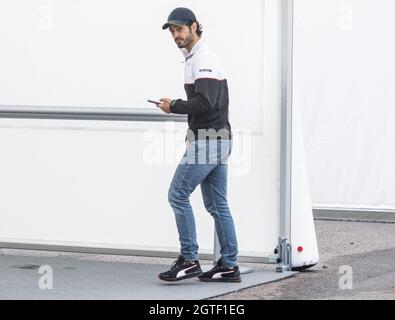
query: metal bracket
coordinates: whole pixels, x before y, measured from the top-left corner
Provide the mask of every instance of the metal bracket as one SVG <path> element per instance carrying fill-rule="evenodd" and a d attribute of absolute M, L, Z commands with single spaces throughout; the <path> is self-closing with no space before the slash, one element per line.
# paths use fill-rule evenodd
<path fill-rule="evenodd" d="M 276 272 L 281 272 L 290 271 L 292 270 L 291 257 L 291 244 L 290 244 L 288 239 L 286 238 L 279 238 L 279 244 L 277 248 L 275 249 L 274 253 L 279 255 L 278 256 L 276 270 Z"/>

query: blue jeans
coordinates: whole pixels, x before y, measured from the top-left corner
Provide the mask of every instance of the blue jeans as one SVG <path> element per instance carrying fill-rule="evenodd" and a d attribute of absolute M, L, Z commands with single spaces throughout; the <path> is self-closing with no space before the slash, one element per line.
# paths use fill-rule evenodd
<path fill-rule="evenodd" d="M 176 221 L 181 247 L 181 255 L 188 260 L 198 260 L 198 245 L 196 237 L 196 231 L 194 215 L 189 198 L 194 189 L 200 184 L 205 207 L 215 220 L 215 226 L 221 248 L 220 252 L 223 260 L 228 267 L 232 268 L 237 265 L 237 260 L 238 248 L 234 224 L 227 202 L 227 174 L 228 168 L 227 161 L 232 149 L 232 140 L 226 140 L 218 141 L 216 140 L 197 140 L 192 142 L 188 145 L 183 157 L 176 170 L 169 189 L 168 198 L 175 214 Z"/>

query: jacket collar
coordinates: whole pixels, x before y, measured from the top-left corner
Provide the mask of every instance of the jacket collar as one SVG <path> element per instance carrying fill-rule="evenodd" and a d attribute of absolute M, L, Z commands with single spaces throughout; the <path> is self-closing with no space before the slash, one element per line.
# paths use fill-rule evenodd
<path fill-rule="evenodd" d="M 204 44 L 204 41 L 201 39 L 199 39 L 195 44 L 190 52 L 188 52 L 185 48 L 181 49 L 182 52 L 185 58 L 185 62 L 186 61 L 192 57 Z"/>

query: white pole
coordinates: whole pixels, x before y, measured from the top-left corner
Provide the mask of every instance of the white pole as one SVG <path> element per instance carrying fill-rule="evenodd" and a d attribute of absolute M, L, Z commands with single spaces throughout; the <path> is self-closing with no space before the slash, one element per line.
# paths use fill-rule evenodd
<path fill-rule="evenodd" d="M 213 263 L 214 263 L 219 260 L 221 256 L 220 251 L 220 246 L 217 233 L 214 226 L 214 248 L 213 259 L 214 259 Z"/>

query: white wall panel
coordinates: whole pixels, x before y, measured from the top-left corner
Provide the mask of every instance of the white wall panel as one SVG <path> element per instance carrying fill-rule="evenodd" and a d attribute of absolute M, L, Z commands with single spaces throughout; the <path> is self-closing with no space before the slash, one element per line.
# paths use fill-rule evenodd
<path fill-rule="evenodd" d="M 309 177 L 312 201 L 315 207 L 378 210 L 395 210 L 395 171 L 392 166 L 395 161 L 395 114 L 394 110 L 395 96 L 395 46 L 393 39 L 395 3 L 391 0 L 295 0 L 294 43 L 294 103 L 298 105 L 302 114 L 307 166 Z"/>

